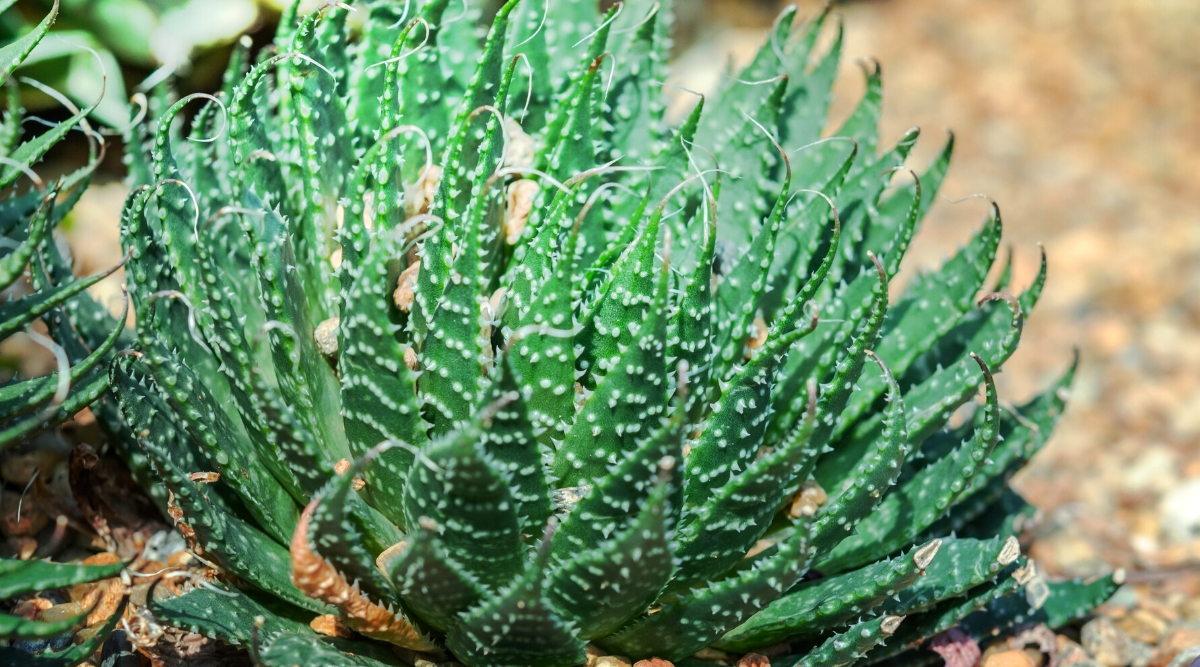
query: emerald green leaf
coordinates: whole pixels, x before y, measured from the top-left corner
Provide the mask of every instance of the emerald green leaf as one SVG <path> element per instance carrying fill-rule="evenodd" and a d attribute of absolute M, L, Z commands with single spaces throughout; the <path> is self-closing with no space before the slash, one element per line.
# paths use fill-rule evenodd
<path fill-rule="evenodd" d="M 6 420 L 34 409 L 40 406 L 55 394 L 59 379 L 58 371 L 48 376 L 11 384 L 0 387 L 0 414 L 4 415 Z M 107 359 L 124 329 L 124 315 L 128 310 L 128 301 L 126 300 L 123 314 L 116 327 L 102 345 L 80 362 L 72 364 L 68 374 L 70 384 L 75 385 L 97 368 L 99 364 Z"/>
<path fill-rule="evenodd" d="M 53 7 L 43 20 L 29 32 L 0 48 L 0 81 L 7 81 L 12 72 L 23 62 L 45 35 L 58 16 L 59 2 L 55 0 Z M 3 183 L 0 187 L 6 187 L 9 183 Z"/>
<path fill-rule="evenodd" d="M 515 332 L 504 331 L 511 351 L 506 357 L 526 396 L 527 406 L 540 443 L 549 447 L 555 439 L 561 441 L 575 417 L 575 350 L 570 337 L 574 329 L 573 271 L 578 234 L 573 231 L 565 247 L 550 266 L 558 233 L 556 216 L 552 213 L 541 225 L 533 242 L 517 251 L 522 255 L 506 292 L 510 299 L 508 311 L 520 326 Z M 567 208 L 567 197 L 559 195 L 556 199 L 558 210 Z"/>
<path fill-rule="evenodd" d="M 511 580 L 524 569 L 525 557 L 517 506 L 507 480 L 482 445 L 482 435 L 501 405 L 493 404 L 481 412 L 465 428 L 427 444 L 411 468 L 405 486 L 403 503 L 408 526 L 417 526 L 422 516 L 431 519 L 441 532 L 440 537 L 449 552 L 456 555 L 464 569 L 486 586 L 497 587 Z"/>
<path fill-rule="evenodd" d="M 734 374 L 715 404 L 710 415 L 699 427 L 699 436 L 692 441 L 686 470 L 687 484 L 685 488 L 686 506 L 691 507 L 702 504 L 714 490 L 723 486 L 732 477 L 749 466 L 762 442 L 769 418 L 774 378 L 783 357 L 796 342 L 813 331 L 816 321 L 804 329 L 787 322 L 768 333 L 768 341 L 744 367 L 734 369 Z"/>
<path fill-rule="evenodd" d="M 884 427 L 873 450 L 862 457 L 850 477 L 850 483 L 839 489 L 828 503 L 821 507 L 816 516 L 813 542 L 818 559 L 844 543 L 852 529 L 872 520 L 877 514 L 876 510 L 881 498 L 895 482 L 910 451 L 909 435 L 904 422 L 905 406 L 896 381 L 888 368 L 874 353 L 866 352 L 879 367 L 888 388 Z M 838 571 L 822 565 L 823 571 L 830 572 Z M 819 405 L 817 411 L 819 421 L 821 413 Z"/>
<path fill-rule="evenodd" d="M 501 375 L 493 384 L 492 401 L 501 405 L 492 419 L 490 428 L 484 432 L 484 447 L 495 465 L 508 477 L 512 494 L 518 504 L 518 513 L 526 540 L 535 539 L 546 524 L 553 510 L 548 489 L 548 483 L 544 462 L 553 455 L 539 445 L 523 393 L 511 365 L 509 354 L 503 354 L 494 371 Z"/>
<path fill-rule="evenodd" d="M 974 589 L 965 596 L 946 600 L 924 613 L 912 618 L 895 638 L 892 644 L 872 653 L 867 662 L 876 662 L 919 647 L 929 639 L 956 626 L 968 616 L 998 601 L 1017 598 L 1012 594 L 1021 588 L 1015 576 L 1008 576 L 998 581 Z"/>
<path fill-rule="evenodd" d="M 747 570 L 666 604 L 656 613 L 641 617 L 614 634 L 596 641 L 600 646 L 635 659 L 657 656 L 672 661 L 680 660 L 707 646 L 779 597 L 808 571 L 809 558 L 808 527 L 801 527 L 779 550 L 776 555 Z"/>
<path fill-rule="evenodd" d="M 924 576 L 880 607 L 881 613 L 904 615 L 916 614 L 930 609 L 942 601 L 962 596 L 968 592 L 999 577 L 1020 556 L 1020 547 L 1015 538 L 995 538 L 984 540 L 948 537 L 943 539 L 936 559 L 929 565 Z"/>
<path fill-rule="evenodd" d="M 29 224 L 27 236 L 18 246 L 0 259 L 0 287 L 6 288 L 12 285 L 24 270 L 37 249 L 46 239 L 47 226 L 58 192 L 52 191 L 42 199 Z M 25 322 L 18 320 L 11 324 L 10 322 L 18 312 L 25 310 L 28 306 L 17 309 L 11 302 L 0 308 L 0 325 L 7 330 L 0 336 L 6 337 L 23 326 Z"/>
<path fill-rule="evenodd" d="M 664 415 L 667 403 L 666 341 L 669 274 L 669 262 L 663 261 L 655 288 L 652 282 L 644 292 L 640 285 L 629 288 L 628 281 L 654 281 L 653 258 L 653 236 L 648 229 L 645 233 L 651 245 L 649 256 L 640 256 L 635 269 L 633 260 L 628 261 L 630 277 L 622 270 L 606 301 L 613 307 L 603 309 L 597 318 L 595 333 L 611 342 L 619 356 L 609 358 L 599 357 L 592 375 L 597 379 L 596 389 L 585 400 L 562 446 L 555 454 L 554 475 L 566 486 L 591 484 L 605 475 L 609 468 L 635 449 L 642 434 L 655 427 Z M 624 312 L 623 303 L 635 300 L 646 303 L 645 315 L 640 317 Z M 627 347 L 622 347 L 619 340 L 628 340 Z M 607 373 L 597 378 L 599 372 Z"/>
<path fill-rule="evenodd" d="M 178 596 L 171 596 L 155 587 L 147 605 L 158 618 L 180 628 L 237 645 L 248 646 L 254 642 L 256 633 L 260 642 L 266 641 L 278 634 L 285 633 L 313 634 L 306 622 L 276 613 L 246 591 L 217 584 L 193 588 Z M 264 623 L 256 628 L 256 618 L 261 618 Z"/>
<path fill-rule="evenodd" d="M 710 498 L 704 503 L 685 512 L 676 539 L 680 544 L 675 553 L 680 560 L 680 568 L 672 582 L 672 590 L 720 576 L 740 561 L 768 528 L 781 500 L 794 494 L 821 450 L 811 446 L 810 440 L 815 424 L 816 387 L 814 382 L 809 388 L 809 411 L 801 427 L 782 445 L 764 454 L 724 485 L 713 490 Z"/>
<path fill-rule="evenodd" d="M 8 302 L 0 307 L 0 338 L 6 337 L 25 327 L 34 320 L 61 306 L 68 300 L 117 271 L 124 262 L 84 279 L 75 280 L 48 290 L 43 290 L 19 300 Z"/>
<path fill-rule="evenodd" d="M 812 635 L 829 628 L 845 624 L 854 618 L 872 612 L 882 603 L 927 576 L 926 572 L 941 546 L 941 540 L 935 540 L 892 560 L 884 560 L 846 574 L 810 582 L 772 603 L 745 623 L 721 638 L 716 647 L 726 651 L 741 652 L 783 641 L 798 635 Z"/>
<path fill-rule="evenodd" d="M 491 105 L 498 109 L 504 108 L 504 95 L 508 90 L 498 90 L 503 64 L 503 53 L 510 15 L 518 0 L 509 0 L 497 13 L 464 99 L 449 130 L 449 139 L 443 152 L 443 171 L 430 211 L 440 226 L 434 227 L 420 247 L 421 269 L 418 274 L 410 323 L 419 353 L 425 345 L 430 326 L 451 278 L 452 255 L 456 244 L 462 245 L 463 224 L 460 220 L 472 197 L 465 155 L 480 155 L 479 164 L 475 165 L 476 177 L 486 180 L 492 173 L 492 163 L 498 159 L 499 147 L 494 136 L 497 118 L 489 118 L 488 150 L 480 151 L 484 137 L 477 137 L 471 130 L 473 114 L 481 107 Z M 477 219 L 483 219 L 483 211 L 476 210 Z M 478 257 L 468 257 L 473 263 Z"/>
<path fill-rule="evenodd" d="M 109 384 L 107 374 L 101 371 L 96 371 L 75 385 L 74 389 L 65 401 L 58 406 L 57 410 L 35 415 L 17 422 L 6 424 L 0 432 L 0 451 L 17 443 L 40 430 L 59 424 L 73 417 L 76 413 L 96 401 L 108 388 Z"/>
<path fill-rule="evenodd" d="M 427 440 L 415 388 L 414 378 L 404 360 L 404 347 L 396 338 L 395 310 L 391 303 L 398 273 L 394 268 L 394 261 L 401 253 L 403 241 L 387 231 L 376 236 L 363 260 L 361 270 L 350 291 L 339 326 L 339 362 L 342 414 L 351 452 L 358 457 L 385 440 L 401 441 L 415 447 L 423 446 Z M 394 522 L 403 525 L 402 497 L 405 479 L 414 460 L 411 452 L 393 447 L 381 453 L 368 464 L 364 474 L 368 494 L 377 508 Z"/>
<path fill-rule="evenodd" d="M 257 656 L 259 663 L 265 667 L 293 667 L 299 664 L 318 664 L 324 667 L 403 667 L 405 663 L 385 649 L 362 642 L 330 641 L 314 634 L 282 633 L 259 651 Z"/>
<path fill-rule="evenodd" d="M 367 545 L 373 543 L 390 545 L 399 541 L 400 536 L 393 526 L 382 521 L 388 531 L 386 535 L 373 534 L 372 539 L 364 539 L 363 528 L 370 529 L 377 526 L 360 527 L 353 519 L 348 507 L 351 497 L 357 500 L 357 494 L 352 488 L 354 481 L 381 447 L 362 456 L 347 470 L 328 482 L 327 486 L 312 500 L 311 517 L 308 524 L 307 541 L 321 557 L 335 567 L 342 576 L 358 585 L 364 595 L 381 606 L 394 606 L 398 601 L 395 591 L 386 577 L 375 565 L 374 558 L 378 553 L 368 553 Z"/>
<path fill-rule="evenodd" d="M 651 605 L 671 577 L 675 567 L 671 540 L 672 516 L 670 475 L 676 459 L 668 459 L 669 466 L 660 463 L 658 479 L 637 515 L 627 528 L 586 552 L 572 554 L 552 567 L 547 586 L 547 596 L 565 618 L 575 619 L 577 635 L 584 640 L 607 636 Z"/>
<path fill-rule="evenodd" d="M 128 564 L 123 562 L 104 565 L 81 565 L 69 563 L 52 563 L 41 561 L 21 561 L 6 559 L 0 562 L 0 598 L 9 599 L 17 596 L 55 588 L 61 588 L 78 584 L 97 581 L 116 576 Z"/>
<path fill-rule="evenodd" d="M 400 552 L 382 564 L 385 572 L 403 600 L 420 618 L 438 630 L 445 631 L 453 627 L 460 613 L 475 604 L 485 596 L 485 590 L 478 580 L 464 569 L 447 550 L 438 535 L 440 527 L 427 517 L 422 517 L 406 539 L 407 543 Z"/>
<path fill-rule="evenodd" d="M 97 651 L 123 617 L 128 600 L 123 598 L 117 608 L 91 638 L 84 642 L 59 651 L 45 651 L 36 657 L 18 649 L 9 647 L 0 648 L 0 664 L 8 664 L 32 667 L 74 667 Z"/>
<path fill-rule="evenodd" d="M 45 132 L 38 136 L 22 143 L 8 155 L 9 160 L 26 168 L 36 163 L 49 149 L 60 141 L 72 129 L 81 122 L 94 110 L 94 106 L 89 106 L 76 113 L 69 118 L 60 122 Z M 5 164 L 0 172 L 0 188 L 6 188 L 14 183 L 25 171 L 11 164 Z"/>
<path fill-rule="evenodd" d="M 832 636 L 814 650 L 802 656 L 791 656 L 775 661 L 783 667 L 846 667 L 856 663 L 876 647 L 892 636 L 900 626 L 905 617 L 893 616 L 882 616 L 871 620 L 862 621 L 850 627 L 843 633 Z"/>
<path fill-rule="evenodd" d="M 972 442 L 965 442 L 950 455 L 923 470 L 898 488 L 887 494 L 874 513 L 858 524 L 858 532 L 842 541 L 818 567 L 824 572 L 838 572 L 863 564 L 900 548 L 914 535 L 919 534 L 949 509 L 984 463 L 997 441 L 999 421 L 998 398 L 990 369 L 979 357 L 971 355 L 983 373 L 987 400 L 984 421 Z"/>
<path fill-rule="evenodd" d="M 677 414 L 675 419 L 665 421 L 633 452 L 623 458 L 590 486 L 570 487 L 558 490 L 557 494 L 564 504 L 570 505 L 572 500 L 577 500 L 555 533 L 552 549 L 554 563 L 569 561 L 575 554 L 589 553 L 614 536 L 626 531 L 649 501 L 659 469 L 666 461 L 683 462 L 683 432 L 681 420 Z M 671 511 L 679 515 L 679 483 L 675 482 L 670 503 Z"/>
<path fill-rule="evenodd" d="M 712 377 L 719 380 L 725 379 L 729 368 L 738 359 L 742 358 L 746 350 L 745 341 L 754 334 L 751 326 L 761 298 L 765 290 L 775 248 L 775 242 L 782 225 L 782 218 L 787 208 L 791 177 L 791 168 L 789 163 L 779 194 L 769 217 L 728 275 L 722 276 L 713 298 L 716 331 L 713 341 L 713 364 Z M 722 191 L 722 201 L 726 201 L 735 188 L 730 187 Z"/>

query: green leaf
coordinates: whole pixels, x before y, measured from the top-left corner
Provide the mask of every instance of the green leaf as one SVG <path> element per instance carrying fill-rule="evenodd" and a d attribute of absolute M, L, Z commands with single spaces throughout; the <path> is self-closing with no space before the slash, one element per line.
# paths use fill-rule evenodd
<path fill-rule="evenodd" d="M 12 73 L 25 59 L 45 35 L 57 17 L 59 6 L 59 1 L 55 0 L 53 7 L 44 19 L 28 33 L 0 48 L 0 81 L 6 81 Z M 5 187 L 9 184 L 4 182 L 0 187 Z"/>
<path fill-rule="evenodd" d="M 0 664 L 20 665 L 26 667 L 74 667 L 97 651 L 123 617 L 128 600 L 123 598 L 118 607 L 90 639 L 80 644 L 58 651 L 47 651 L 37 656 L 33 656 L 21 650 L 8 647 L 0 648 Z"/>
<path fill-rule="evenodd" d="M 658 479 L 637 515 L 627 528 L 589 550 L 572 554 L 552 567 L 546 592 L 552 604 L 567 618 L 575 621 L 577 635 L 584 639 L 603 637 L 613 632 L 650 606 L 671 577 L 675 567 L 671 538 L 672 523 L 670 468 L 660 463 Z M 675 466 L 675 459 L 669 459 L 670 466 Z"/>
<path fill-rule="evenodd" d="M 0 598 L 7 599 L 26 594 L 101 580 L 116 576 L 128 564 L 123 562 L 104 565 L 82 565 L 70 563 L 52 563 L 41 561 L 22 561 L 6 559 L 0 561 Z"/>
<path fill-rule="evenodd" d="M 545 526 L 553 511 L 544 462 L 552 455 L 538 444 L 528 407 L 511 365 L 509 355 L 504 354 L 493 371 L 501 376 L 493 384 L 492 404 L 500 404 L 488 430 L 484 432 L 484 447 L 495 465 L 508 477 L 512 494 L 518 504 L 517 510 L 527 542 L 535 538 Z"/>
<path fill-rule="evenodd" d="M 432 519 L 423 516 L 406 539 L 407 544 L 396 554 L 382 563 L 382 567 L 408 608 L 412 609 L 420 618 L 438 630 L 446 631 L 455 625 L 460 613 L 484 598 L 485 590 L 478 580 L 464 569 L 447 550 L 438 534 L 441 529 Z"/>
<path fill-rule="evenodd" d="M 867 353 L 879 367 L 889 389 L 884 420 L 885 425 L 874 448 L 858 462 L 850 478 L 851 482 L 834 495 L 828 503 L 821 507 L 816 516 L 813 542 L 818 559 L 845 542 L 854 528 L 872 521 L 881 498 L 895 482 L 902 468 L 901 462 L 905 460 L 911 451 L 909 436 L 904 423 L 905 404 L 899 393 L 899 387 L 887 366 L 874 353 Z M 822 565 L 822 572 L 839 571 Z"/>
<path fill-rule="evenodd" d="M 599 357 L 592 376 L 597 382 L 595 390 L 585 400 L 562 446 L 555 455 L 554 472 L 562 484 L 569 486 L 593 483 L 607 473 L 607 469 L 636 448 L 640 438 L 656 426 L 665 413 L 667 401 L 666 345 L 669 263 L 663 262 L 654 286 L 653 245 L 648 256 L 640 257 L 637 269 L 630 268 L 630 280 L 649 281 L 646 291 L 639 291 L 641 286 L 630 288 L 621 277 L 610 292 L 611 309 L 602 309 L 595 327 L 596 334 L 612 341 L 619 356 L 609 358 Z M 613 312 L 629 301 L 646 302 L 645 316 L 637 317 L 631 312 Z M 628 340 L 627 347 L 622 347 L 618 340 Z M 653 244 L 653 235 L 647 230 L 646 235 Z"/>
<path fill-rule="evenodd" d="M 397 440 L 419 448 L 427 442 L 413 377 L 404 361 L 405 350 L 395 335 L 401 326 L 394 321 L 395 311 L 391 303 L 397 276 L 393 261 L 401 254 L 403 240 L 385 231 L 376 237 L 363 260 L 361 270 L 350 291 L 339 326 L 339 361 L 342 415 L 351 452 L 357 458 L 385 440 Z M 414 459 L 410 451 L 393 447 L 371 460 L 364 473 L 368 494 L 377 508 L 395 523 L 404 525 L 402 504 L 403 484 Z"/>
<path fill-rule="evenodd" d="M 855 664 L 872 650 L 894 634 L 905 617 L 889 616 L 882 616 L 874 619 L 860 622 L 852 626 L 843 633 L 831 637 L 814 650 L 802 656 L 789 656 L 774 662 L 784 667 L 845 667 Z"/>
<path fill-rule="evenodd" d="M 880 604 L 927 576 L 926 572 L 931 562 L 935 562 L 942 541 L 935 540 L 892 560 L 881 561 L 852 572 L 811 582 L 772 603 L 740 626 L 725 635 L 715 646 L 720 649 L 739 653 L 783 641 L 798 635 L 812 635 L 832 627 L 839 626 L 878 608 Z"/>
<path fill-rule="evenodd" d="M 46 229 L 58 191 L 52 191 L 43 198 L 29 223 L 26 238 L 15 248 L 0 259 L 0 288 L 8 288 L 18 279 L 37 249 L 46 239 Z M 0 337 L 6 337 L 23 326 L 26 320 L 17 319 L 29 306 L 17 308 L 20 301 L 10 302 L 0 307 L 0 323 L 6 330 Z"/>
<path fill-rule="evenodd" d="M 641 617 L 614 634 L 596 641 L 600 646 L 635 659 L 657 656 L 672 661 L 680 660 L 707 646 L 779 597 L 807 571 L 810 559 L 809 532 L 807 527 L 801 526 L 783 545 L 775 556 L 765 560 L 756 566 L 664 605 L 656 613 Z"/>
<path fill-rule="evenodd" d="M 407 526 L 417 526 L 423 516 L 431 519 L 440 531 L 440 537 L 449 552 L 458 558 L 463 568 L 486 586 L 496 587 L 510 581 L 524 569 L 525 557 L 516 502 L 506 479 L 482 446 L 482 434 L 500 406 L 493 404 L 479 414 L 465 428 L 427 444 L 412 467 L 405 485 L 404 505 Z"/>
<path fill-rule="evenodd" d="M 810 387 L 809 411 L 802 425 L 793 436 L 772 451 L 765 452 L 744 471 L 731 478 L 729 482 L 713 490 L 707 502 L 686 510 L 676 539 L 680 545 L 676 552 L 681 567 L 671 583 L 674 590 L 723 575 L 741 560 L 768 528 L 781 500 L 794 494 L 821 450 L 811 446 L 810 438 L 815 426 L 816 387 L 814 382 Z"/>
<path fill-rule="evenodd" d="M 514 583 L 498 592 L 467 612 L 447 636 L 446 643 L 452 653 L 470 667 L 555 667 L 560 666 L 585 662 L 584 643 L 577 635 L 574 627 L 557 613 L 544 594 L 544 571 L 549 555 L 549 546 L 547 538 L 541 546 L 538 557 Z"/>
<path fill-rule="evenodd" d="M 983 373 L 987 400 L 984 422 L 976 432 L 973 442 L 965 442 L 950 455 L 923 470 L 903 485 L 887 494 L 874 513 L 858 524 L 858 533 L 843 540 L 818 567 L 824 572 L 839 572 L 868 562 L 902 547 L 906 542 L 932 524 L 949 509 L 984 463 L 997 441 L 999 421 L 998 397 L 990 369 L 979 357 L 971 355 Z"/>
<path fill-rule="evenodd" d="M 38 162 L 45 153 L 93 111 L 94 107 L 89 106 L 34 138 L 20 144 L 8 157 L 12 161 L 26 168 Z M 11 164 L 5 164 L 0 172 L 0 188 L 6 188 L 14 183 L 25 171 Z"/>

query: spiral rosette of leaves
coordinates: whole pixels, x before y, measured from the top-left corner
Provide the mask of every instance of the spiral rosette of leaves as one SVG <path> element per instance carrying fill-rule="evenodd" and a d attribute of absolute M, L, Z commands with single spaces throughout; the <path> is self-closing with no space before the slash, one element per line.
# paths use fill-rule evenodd
<path fill-rule="evenodd" d="M 775 664 L 840 665 L 862 660 L 917 660 L 927 637 L 970 620 L 975 633 L 1034 618 L 1062 623 L 1111 593 L 1112 581 L 1046 583 L 1021 556 L 1014 534 L 1032 509 L 1006 487 L 1008 478 L 1042 445 L 1063 407 L 1071 374 L 1027 405 L 1002 411 L 991 376 L 1013 352 L 1046 275 L 1013 296 L 1006 272 L 989 286 L 1001 231 L 997 208 L 955 257 L 896 296 L 887 288 L 948 167 L 952 141 L 923 175 L 903 167 L 918 130 L 881 149 L 877 130 L 881 91 L 879 68 L 868 68 L 866 93 L 849 119 L 822 141 L 831 84 L 842 47 L 840 26 L 824 12 L 803 23 L 788 9 L 750 64 L 675 126 L 664 119 L 663 88 L 671 3 L 632 1 L 601 15 L 590 1 L 508 3 L 495 12 L 485 39 L 477 35 L 478 7 L 434 0 L 329 5 L 307 16 L 285 12 L 275 44 L 255 54 L 239 50 L 218 98 L 182 98 L 130 140 L 131 192 L 122 219 L 138 327 L 136 352 L 121 357 L 111 371 L 124 416 L 170 500 L 170 512 L 197 551 L 235 576 L 242 586 L 155 600 L 156 616 L 207 635 L 246 644 L 259 664 L 373 665 L 451 659 L 470 665 L 582 665 L 587 642 L 622 656 L 683 661 L 708 646 L 736 653 L 776 643 Z M 948 420 L 982 390 L 984 399 L 960 427 Z M 198 108 L 184 137 L 182 110 Z M 820 34 L 833 34 L 829 50 L 815 50 Z"/>

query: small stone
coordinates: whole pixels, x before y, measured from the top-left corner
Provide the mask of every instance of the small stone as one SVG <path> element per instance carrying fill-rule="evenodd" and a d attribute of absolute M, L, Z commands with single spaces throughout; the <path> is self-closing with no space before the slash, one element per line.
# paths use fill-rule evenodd
<path fill-rule="evenodd" d="M 327 356 L 333 356 L 337 354 L 338 348 L 338 329 L 340 325 L 340 317 L 331 317 L 319 323 L 314 332 L 314 338 L 321 353 Z"/>
<path fill-rule="evenodd" d="M 1155 653 L 1154 648 L 1149 644 L 1136 640 L 1130 640 L 1131 656 L 1130 667 L 1148 667 Z"/>
<path fill-rule="evenodd" d="M 1184 544 L 1195 538 L 1200 536 L 1200 479 L 1190 481 L 1177 487 L 1164 495 L 1159 506 L 1163 526 L 1169 538 L 1180 544 Z"/>
<path fill-rule="evenodd" d="M 1058 667 L 1068 667 L 1076 665 L 1082 666 L 1086 663 L 1093 663 L 1084 648 L 1076 642 L 1063 635 L 1057 635 L 1055 641 Z"/>
<path fill-rule="evenodd" d="M 1167 622 L 1143 609 L 1137 609 L 1125 617 L 1115 621 L 1115 625 L 1131 638 L 1152 645 L 1157 645 L 1167 631 Z"/>
<path fill-rule="evenodd" d="M 1169 663 L 1167 667 L 1188 667 L 1198 660 L 1200 660 L 1200 645 L 1186 649 L 1181 652 Z"/>
<path fill-rule="evenodd" d="M 983 667 L 1037 667 L 1036 663 L 1028 656 L 1024 650 L 1004 650 L 990 654 L 983 663 Z"/>
<path fill-rule="evenodd" d="M 827 500 L 827 495 L 825 491 L 816 480 L 808 479 L 795 494 L 789 513 L 792 518 L 812 517 L 816 512 Z"/>
<path fill-rule="evenodd" d="M 981 662 L 981 653 L 980 648 L 973 638 L 957 627 L 953 627 L 934 636 L 929 645 L 930 650 L 942 657 L 946 667 L 974 667 Z"/>
<path fill-rule="evenodd" d="M 771 667 L 771 664 L 769 660 L 766 656 L 756 653 L 749 653 L 742 657 L 737 663 L 736 667 Z"/>
<path fill-rule="evenodd" d="M 1082 644 L 1089 654 L 1098 662 L 1107 667 L 1125 667 L 1131 663 L 1133 658 L 1133 652 L 1129 637 L 1107 618 L 1101 617 L 1092 620 L 1083 626 L 1081 633 Z"/>
<path fill-rule="evenodd" d="M 1182 603 L 1179 607 L 1179 611 L 1184 618 L 1191 620 L 1200 620 L 1200 598 L 1193 598 Z"/>
<path fill-rule="evenodd" d="M 623 656 L 606 655 L 597 657 L 595 661 L 590 663 L 594 667 L 630 667 L 631 663 L 629 659 Z"/>
<path fill-rule="evenodd" d="M 1180 625 L 1169 630 L 1162 639 L 1149 663 L 1149 667 L 1166 667 L 1183 651 L 1194 646 L 1200 646 L 1200 628 L 1193 625 Z"/>
<path fill-rule="evenodd" d="M 1170 624 L 1180 620 L 1180 613 L 1175 607 L 1179 605 L 1179 600 L 1169 604 L 1156 599 L 1147 598 L 1140 601 L 1139 606 L 1146 611 L 1163 620 Z"/>
<path fill-rule="evenodd" d="M 589 643 L 585 645 L 586 663 L 586 667 L 594 667 L 595 661 L 606 654 L 603 650 L 593 644 Z"/>
<path fill-rule="evenodd" d="M 753 320 L 754 335 L 749 338 L 746 345 L 749 350 L 752 351 L 759 349 L 765 344 L 768 336 L 768 328 L 765 319 L 760 315 Z"/>
<path fill-rule="evenodd" d="M 40 620 L 48 622 L 54 622 L 76 617 L 86 610 L 79 602 L 69 602 L 52 606 L 42 612 Z"/>
<path fill-rule="evenodd" d="M 654 657 L 648 660 L 642 660 L 634 663 L 633 667 L 674 667 L 673 663 L 664 659 Z"/>

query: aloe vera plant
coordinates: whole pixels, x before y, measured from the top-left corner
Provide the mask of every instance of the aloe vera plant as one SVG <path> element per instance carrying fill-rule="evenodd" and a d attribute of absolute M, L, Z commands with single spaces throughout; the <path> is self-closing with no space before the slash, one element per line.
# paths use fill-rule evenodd
<path fill-rule="evenodd" d="M 129 138 L 130 193 L 121 218 L 137 324 L 135 348 L 112 365 L 112 381 L 125 420 L 144 453 L 134 470 L 169 491 L 168 509 L 197 552 L 235 576 L 239 586 L 153 601 L 158 619 L 247 646 L 259 664 L 377 665 L 450 658 L 469 665 L 579 665 L 588 642 L 611 654 L 685 662 L 703 648 L 740 652 L 776 644 L 774 664 L 841 665 L 863 660 L 921 661 L 924 640 L 960 623 L 980 637 L 1018 620 L 1066 621 L 1111 594 L 1113 581 L 1046 583 L 1021 554 L 1014 535 L 1032 509 L 1007 487 L 1007 479 L 1039 449 L 1062 411 L 1072 372 L 1029 404 L 1003 411 L 991 376 L 1014 351 L 1046 276 L 1013 296 L 1007 272 L 987 286 L 1002 231 L 997 207 L 957 255 L 895 296 L 888 286 L 949 165 L 953 141 L 920 176 L 904 167 L 918 130 L 880 148 L 880 71 L 869 69 L 864 99 L 831 139 L 821 140 L 842 29 L 824 13 L 794 27 L 796 9 L 786 10 L 752 62 L 676 126 L 665 122 L 661 90 L 671 21 L 669 3 L 631 1 L 602 15 L 587 1 L 507 3 L 494 15 L 485 41 L 449 0 L 328 5 L 303 17 L 292 4 L 271 49 L 236 53 L 220 96 L 185 96 Z M 960 427 L 948 420 L 982 390 L 983 399 Z M 835 33 L 831 51 L 813 52 L 824 29 Z M 181 111 L 197 109 L 185 132 Z M 354 8 L 362 30 L 346 27 Z"/>

